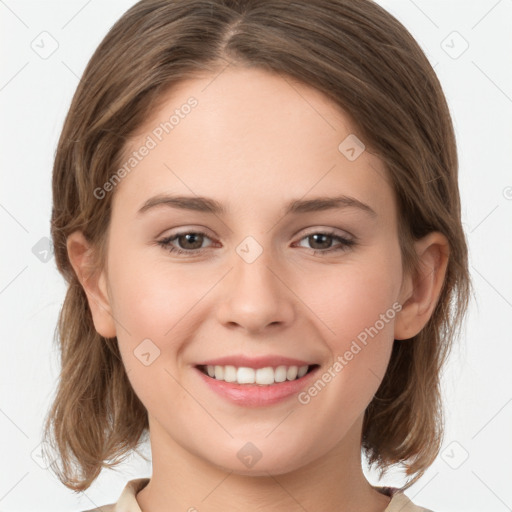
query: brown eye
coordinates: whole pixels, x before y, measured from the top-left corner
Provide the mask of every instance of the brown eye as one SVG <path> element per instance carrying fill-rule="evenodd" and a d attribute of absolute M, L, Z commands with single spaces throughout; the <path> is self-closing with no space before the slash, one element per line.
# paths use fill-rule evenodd
<path fill-rule="evenodd" d="M 320 233 L 318 234 L 314 234 L 307 237 L 309 242 L 313 249 L 329 249 L 333 240 L 332 236 L 325 234 Z"/>
<path fill-rule="evenodd" d="M 201 248 L 204 238 L 202 234 L 198 233 L 189 233 L 185 234 L 179 235 L 175 238 L 178 242 L 180 248 L 192 250 Z"/>
<path fill-rule="evenodd" d="M 209 238 L 205 233 L 201 232 L 189 231 L 190 232 L 185 232 L 174 234 L 159 241 L 158 244 L 167 250 L 172 253 L 193 255 L 201 250 L 204 240 Z"/>
<path fill-rule="evenodd" d="M 347 250 L 356 244 L 354 240 L 343 237 L 333 232 L 315 232 L 307 235 L 300 240 L 306 240 L 315 254 L 323 254 L 327 253 Z M 333 247 L 332 245 L 333 241 L 339 241 L 338 245 Z"/>

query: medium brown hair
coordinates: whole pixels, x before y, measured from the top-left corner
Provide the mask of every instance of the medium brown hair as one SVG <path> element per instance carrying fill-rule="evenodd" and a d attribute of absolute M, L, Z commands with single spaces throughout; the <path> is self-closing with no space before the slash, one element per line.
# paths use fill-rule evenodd
<path fill-rule="evenodd" d="M 411 477 L 403 490 L 419 479 L 439 453 L 443 432 L 443 415 L 439 376 L 465 315 L 471 290 L 465 237 L 461 221 L 456 144 L 449 110 L 438 79 L 420 47 L 400 22 L 371 0 L 142 0 L 129 9 L 112 27 L 91 58 L 73 98 L 58 145 L 53 171 L 53 205 L 51 228 L 57 266 L 69 285 L 58 323 L 58 339 L 62 367 L 57 392 L 45 423 L 45 441 L 58 451 L 61 467 L 51 466 L 65 486 L 78 491 L 88 488 L 103 468 L 117 466 L 132 449 L 137 449 L 148 429 L 147 411 L 130 386 L 115 338 L 107 339 L 96 333 L 86 296 L 67 258 L 66 239 L 74 230 L 81 230 L 96 250 L 98 267 L 103 265 L 114 190 L 99 201 L 92 191 L 106 183 L 119 167 L 126 144 L 171 88 L 180 81 L 206 73 L 219 74 L 226 65 L 255 67 L 303 82 L 326 94 L 353 120 L 362 141 L 383 161 L 396 197 L 399 214 L 399 236 L 404 272 L 419 268 L 412 242 L 435 230 L 444 234 L 450 242 L 450 254 L 444 284 L 433 314 L 421 332 L 409 340 L 395 340 L 388 369 L 377 392 L 365 412 L 361 444 L 370 466 L 377 465 L 383 475 L 391 465 L 402 463 Z"/>

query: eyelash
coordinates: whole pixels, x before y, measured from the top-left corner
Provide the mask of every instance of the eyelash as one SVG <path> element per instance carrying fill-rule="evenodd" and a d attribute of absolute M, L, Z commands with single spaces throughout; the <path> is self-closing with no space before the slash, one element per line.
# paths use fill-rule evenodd
<path fill-rule="evenodd" d="M 316 232 L 313 232 L 306 235 L 302 238 L 300 240 L 307 238 L 314 235 L 322 235 L 331 237 L 335 240 L 341 242 L 341 245 L 336 248 L 331 248 L 324 250 L 316 249 L 312 249 L 313 254 L 324 254 L 334 252 L 345 251 L 357 244 L 354 240 L 348 239 L 336 234 L 332 231 L 320 231 Z M 189 234 L 200 235 L 209 238 L 206 233 L 199 231 L 186 231 L 169 236 L 156 243 L 171 253 L 180 254 L 186 254 L 190 256 L 194 255 L 203 250 L 203 249 L 184 250 L 171 245 L 171 242 L 182 236 Z"/>

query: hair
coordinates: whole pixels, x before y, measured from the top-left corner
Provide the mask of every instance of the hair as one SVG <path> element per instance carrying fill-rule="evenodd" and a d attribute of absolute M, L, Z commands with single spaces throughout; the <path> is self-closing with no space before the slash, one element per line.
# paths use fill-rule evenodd
<path fill-rule="evenodd" d="M 50 466 L 64 485 L 78 492 L 89 487 L 104 467 L 114 467 L 139 446 L 148 430 L 147 412 L 129 383 L 115 338 L 104 338 L 96 332 L 86 296 L 68 258 L 66 238 L 79 229 L 95 249 L 97 269 L 105 263 L 105 252 L 114 190 L 99 201 L 93 191 L 107 182 L 121 163 L 126 144 L 167 92 L 182 80 L 221 72 L 228 65 L 257 68 L 295 79 L 324 93 L 351 118 L 366 146 L 383 161 L 395 194 L 399 214 L 398 231 L 404 273 L 419 270 L 413 242 L 436 230 L 449 239 L 449 258 L 444 282 L 435 309 L 421 332 L 408 340 L 394 341 L 390 362 L 380 387 L 365 411 L 361 446 L 369 464 L 380 468 L 380 478 L 393 464 L 402 464 L 411 478 L 402 490 L 416 482 L 437 457 L 442 443 L 444 423 L 440 384 L 441 371 L 457 336 L 467 308 L 471 290 L 465 237 L 461 222 L 456 143 L 449 109 L 436 74 L 416 41 L 399 21 L 371 0 L 142 0 L 129 9 L 112 27 L 90 59 L 70 105 L 56 151 L 53 172 L 53 202 L 51 229 L 57 267 L 69 284 L 57 326 L 61 371 L 55 398 L 45 420 L 44 443 L 58 451 L 58 461 Z"/>

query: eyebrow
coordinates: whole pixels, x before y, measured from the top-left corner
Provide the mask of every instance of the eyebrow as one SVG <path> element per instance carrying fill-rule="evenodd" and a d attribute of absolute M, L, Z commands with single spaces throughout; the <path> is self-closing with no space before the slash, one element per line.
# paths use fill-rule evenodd
<path fill-rule="evenodd" d="M 306 213 L 335 209 L 356 208 L 370 215 L 371 217 L 376 218 L 377 214 L 370 206 L 353 197 L 344 195 L 333 197 L 321 197 L 305 200 L 293 200 L 287 203 L 284 211 L 284 215 Z M 168 207 L 209 213 L 217 215 L 223 215 L 227 212 L 222 204 L 215 200 L 210 198 L 199 196 L 176 196 L 161 194 L 147 200 L 139 210 L 138 215 L 156 207 L 166 206 Z"/>

